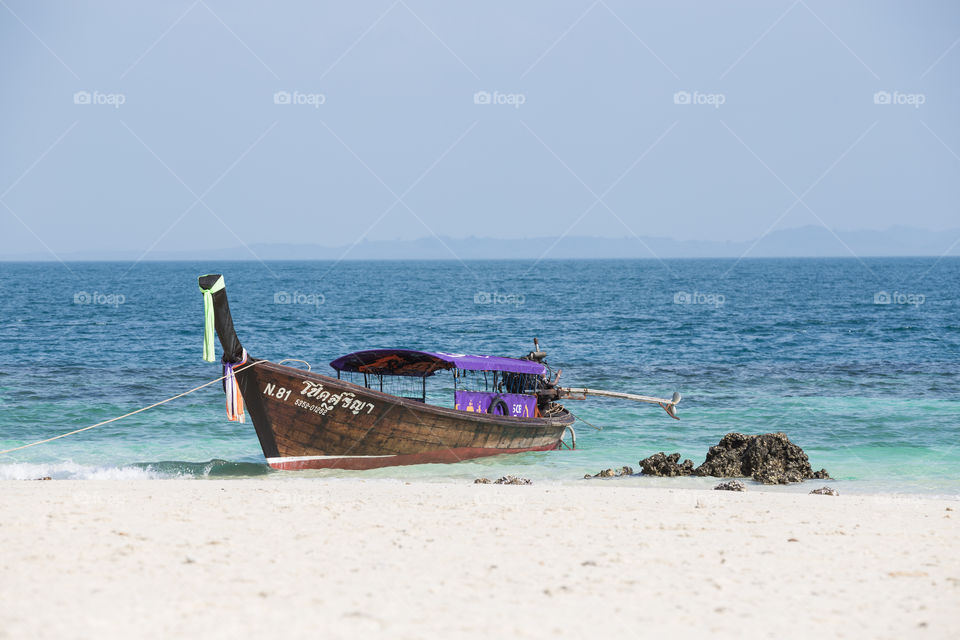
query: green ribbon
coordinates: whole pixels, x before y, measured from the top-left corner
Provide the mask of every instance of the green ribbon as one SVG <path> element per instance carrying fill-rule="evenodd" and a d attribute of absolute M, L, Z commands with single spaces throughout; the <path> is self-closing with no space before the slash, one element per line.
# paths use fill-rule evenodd
<path fill-rule="evenodd" d="M 212 294 L 225 288 L 225 284 L 222 276 L 208 289 L 200 288 L 203 295 L 204 305 L 204 329 L 203 352 L 203 359 L 208 362 L 216 362 L 214 343 L 215 326 L 214 322 L 215 316 L 213 298 Z"/>

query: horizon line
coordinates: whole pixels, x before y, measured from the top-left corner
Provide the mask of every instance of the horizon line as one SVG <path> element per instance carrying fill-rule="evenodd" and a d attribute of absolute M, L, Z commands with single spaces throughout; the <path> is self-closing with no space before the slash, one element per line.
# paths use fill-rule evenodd
<path fill-rule="evenodd" d="M 191 258 L 150 259 L 146 258 L 138 261 L 133 259 L 104 259 L 90 258 L 62 260 L 52 259 L 39 260 L 35 259 L 0 258 L 0 264 L 22 263 L 26 264 L 101 263 L 183 263 L 206 261 L 246 263 L 321 262 L 483 262 L 506 261 L 546 262 L 577 261 L 669 261 L 692 260 L 724 260 L 733 261 L 764 260 L 794 260 L 798 259 L 823 260 L 898 259 L 960 259 L 960 255 L 916 254 L 918 255 L 869 255 L 825 256 L 807 255 L 785 256 L 747 256 L 739 258 L 731 256 L 695 256 L 658 258 L 654 257 L 590 257 L 546 258 L 538 259 L 530 257 L 524 258 L 474 258 L 460 259 L 455 257 L 445 258 L 301 258 L 278 259 L 274 258 L 260 260 L 256 258 L 241 259 Z"/>

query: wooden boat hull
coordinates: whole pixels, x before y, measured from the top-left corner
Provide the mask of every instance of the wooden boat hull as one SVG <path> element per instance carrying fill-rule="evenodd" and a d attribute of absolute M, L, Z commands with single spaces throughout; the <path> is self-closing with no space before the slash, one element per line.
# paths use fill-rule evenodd
<path fill-rule="evenodd" d="M 237 379 L 265 456 L 272 468 L 290 470 L 330 468 L 347 469 L 368 469 L 389 466 L 431 463 L 452 463 L 485 456 L 558 449 L 565 430 L 576 420 L 566 410 L 548 418 L 518 418 L 460 411 L 385 394 L 337 379 L 269 362 L 251 360 L 257 364 L 237 373 Z"/>

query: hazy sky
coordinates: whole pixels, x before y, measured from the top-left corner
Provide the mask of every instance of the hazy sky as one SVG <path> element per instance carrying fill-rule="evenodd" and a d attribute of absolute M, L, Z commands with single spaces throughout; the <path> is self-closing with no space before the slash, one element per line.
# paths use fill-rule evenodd
<path fill-rule="evenodd" d="M 241 3 L 218 0 L 147 2 L 43 2 L 0 0 L 0 132 L 0 255 L 46 250 L 178 249 L 260 242 L 348 244 L 363 236 L 372 240 L 442 236 L 668 235 L 680 239 L 744 240 L 774 229 L 821 223 L 840 230 L 910 225 L 938 230 L 958 226 L 960 189 L 960 5 L 956 2 L 626 2 L 618 0 L 466 3 L 379 0 L 359 3 Z"/>

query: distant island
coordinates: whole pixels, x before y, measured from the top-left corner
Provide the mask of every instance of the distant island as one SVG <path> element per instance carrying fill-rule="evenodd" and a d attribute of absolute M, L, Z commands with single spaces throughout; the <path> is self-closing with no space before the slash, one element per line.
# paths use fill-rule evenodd
<path fill-rule="evenodd" d="M 522 259 L 683 258 L 850 257 L 960 256 L 960 228 L 943 231 L 933 231 L 907 227 L 893 227 L 885 230 L 831 231 L 821 226 L 805 226 L 771 232 L 765 236 L 744 242 L 686 241 L 654 236 L 611 238 L 580 236 L 523 238 L 427 237 L 414 240 L 362 241 L 355 244 L 331 247 L 314 244 L 281 244 L 255 243 L 248 246 L 174 251 L 152 251 L 142 258 L 149 261 L 172 260 L 392 260 L 415 259 L 433 260 Z M 59 259 L 71 261 L 120 260 L 138 260 L 145 249 L 119 251 L 88 251 L 58 252 Z M 15 255 L 0 255 L 1 261 L 46 261 L 56 259 L 49 252 L 32 252 Z"/>

